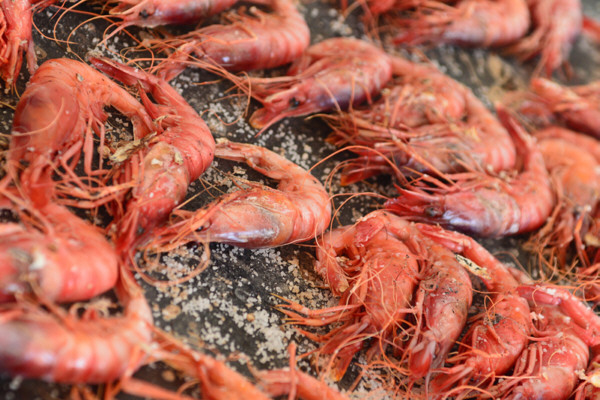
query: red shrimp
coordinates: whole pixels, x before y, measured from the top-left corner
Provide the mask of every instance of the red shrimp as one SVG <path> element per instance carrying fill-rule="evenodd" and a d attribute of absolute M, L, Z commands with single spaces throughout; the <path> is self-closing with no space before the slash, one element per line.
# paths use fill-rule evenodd
<path fill-rule="evenodd" d="M 417 220 L 433 223 L 439 223 L 482 236 L 498 237 L 532 231 L 540 227 L 551 213 L 555 201 L 550 182 L 543 158 L 534 141 L 504 110 L 499 112 L 516 144 L 516 148 L 522 153 L 523 169 L 517 176 L 507 181 L 479 173 L 470 174 L 472 180 L 457 183 L 456 189 L 441 189 L 438 193 L 429 194 L 412 190 L 400 189 L 400 197 L 386 202 L 386 207 L 396 213 L 408 216 Z"/>
<path fill-rule="evenodd" d="M 550 77 L 554 71 L 567 61 L 574 41 L 581 31 L 582 27 L 582 9 L 580 0 L 527 0 L 533 23 L 533 29 L 530 34 L 522 38 L 507 48 L 508 52 L 515 55 L 522 60 L 527 60 L 539 55 L 540 59 L 535 75 L 541 71 Z"/>
<path fill-rule="evenodd" d="M 547 128 L 534 131 L 533 134 L 540 143 L 546 140 L 555 139 L 570 143 L 578 147 L 586 150 L 588 154 L 592 156 L 600 164 L 600 142 L 592 137 L 567 129 L 555 126 L 552 126 Z"/>
<path fill-rule="evenodd" d="M 528 336 L 531 328 L 528 302 L 516 292 L 518 283 L 507 267 L 493 256 L 472 238 L 455 232 L 445 231 L 439 227 L 429 225 L 417 224 L 417 229 L 424 235 L 461 254 L 486 271 L 488 277 L 480 275 L 484 283 L 493 294 L 490 306 L 476 318 L 462 341 L 457 355 L 446 360 L 456 365 L 444 369 L 432 379 L 429 395 L 441 396 L 458 383 L 468 385 L 465 387 L 458 387 L 460 391 L 469 392 L 474 383 L 478 386 L 491 381 L 494 377 L 506 373 L 513 365 L 528 343 Z"/>
<path fill-rule="evenodd" d="M 191 106 L 165 81 L 141 70 L 131 68 L 107 59 L 91 58 L 90 61 L 100 70 L 130 86 L 140 85 L 142 90 L 142 99 L 152 118 L 159 120 L 162 131 L 150 146 L 124 164 L 122 172 L 127 181 L 132 178 L 138 181 L 131 193 L 131 198 L 127 203 L 124 217 L 119 217 L 120 231 L 118 241 L 119 249 L 129 249 L 136 235 L 142 235 L 164 220 L 185 197 L 189 183 L 198 178 L 209 166 L 213 160 L 215 144 L 213 136 L 203 120 Z M 149 92 L 158 104 L 152 104 L 144 92 Z M 136 177 L 136 171 L 143 171 Z"/>
<path fill-rule="evenodd" d="M 342 327 L 320 337 L 301 331 L 316 340 L 325 342 L 319 350 L 319 354 L 335 354 L 334 371 L 336 378 L 341 378 L 354 354 L 363 347 L 364 341 L 372 337 L 377 338 L 370 351 L 369 357 L 381 354 L 388 343 L 394 343 L 400 325 L 404 320 L 408 311 L 415 314 L 417 322 L 407 333 L 414 336 L 405 349 L 395 349 L 403 352 L 409 367 L 412 379 L 416 380 L 426 375 L 434 368 L 441 365 L 463 328 L 472 298 L 472 289 L 469 277 L 450 251 L 420 235 L 408 221 L 383 211 L 374 211 L 349 227 L 342 227 L 325 234 L 319 241 L 315 270 L 327 281 L 332 292 L 342 295 L 338 307 L 313 311 L 291 302 L 279 307 L 293 322 L 306 325 L 321 326 L 343 321 Z M 415 306 L 411 306 L 414 288 L 419 280 Z M 425 264 L 418 273 L 416 262 Z"/>
<path fill-rule="evenodd" d="M 152 313 L 140 288 L 123 272 L 117 290 L 120 298 L 124 305 L 124 315 L 110 318 L 99 316 L 96 311 L 89 309 L 81 319 L 72 315 L 56 315 L 37 307 L 29 307 L 24 304 L 14 303 L 0 311 L 0 370 L 11 375 L 41 379 L 54 382 L 75 383 L 105 383 L 133 373 L 144 360 L 150 345 L 152 328 Z"/>
<path fill-rule="evenodd" d="M 408 360 L 411 380 L 416 380 L 426 376 L 435 368 L 441 367 L 444 363 L 449 352 L 456 342 L 465 325 L 469 308 L 472 302 L 472 286 L 470 278 L 465 269 L 448 249 L 434 243 L 428 244 L 427 265 L 421 273 L 422 277 L 416 293 L 415 309 L 423 311 L 417 314 L 418 322 L 416 326 L 416 330 L 405 351 L 405 356 Z"/>
<path fill-rule="evenodd" d="M 537 95 L 539 100 L 545 108 L 549 110 L 557 118 L 568 127 L 576 131 L 585 133 L 600 139 L 600 82 L 593 82 L 586 85 L 579 86 L 567 87 L 543 78 L 535 78 L 531 80 L 530 88 L 533 93 Z"/>
<path fill-rule="evenodd" d="M 437 43 L 447 43 L 468 46 L 490 47 L 507 45 L 514 42 L 526 34 L 530 25 L 530 14 L 525 0 L 463 0 L 454 5 L 448 5 L 441 2 L 431 1 L 418 8 L 416 13 L 410 18 L 395 19 L 394 23 L 400 27 L 402 31 L 393 39 L 397 43 L 404 43 L 417 44 L 426 42 Z"/>
<path fill-rule="evenodd" d="M 31 290 L 30 285 L 37 294 L 49 300 L 60 302 L 69 302 L 89 299 L 114 287 L 118 273 L 118 261 L 113 247 L 96 227 L 74 215 L 64 207 L 51 203 L 35 211 L 45 217 L 39 230 L 32 226 L 32 221 L 25 224 L 5 223 L 1 225 L 0 232 L 2 239 L 0 248 L 0 301 L 12 300 L 14 294 Z"/>
<path fill-rule="evenodd" d="M 533 341 L 521 355 L 516 364 L 512 375 L 494 388 L 493 392 L 499 392 L 502 399 L 520 400 L 524 399 L 567 400 L 572 393 L 579 379 L 578 373 L 586 368 L 589 358 L 589 349 L 587 344 L 580 338 L 578 330 L 573 327 L 571 319 L 561 312 L 559 308 L 552 306 L 543 306 L 532 309 L 532 313 L 535 317 L 536 325 L 535 335 L 539 341 Z"/>
<path fill-rule="evenodd" d="M 276 190 L 259 184 L 248 182 L 249 188 L 226 194 L 202 209 L 194 212 L 177 210 L 168 226 L 153 231 L 151 241 L 153 246 L 161 248 L 172 248 L 191 241 L 204 242 L 220 242 L 247 248 L 260 248 L 277 246 L 309 240 L 322 233 L 327 227 L 331 218 L 331 208 L 328 195 L 322 184 L 307 171 L 266 148 L 252 145 L 221 140 L 216 147 L 216 156 L 222 158 L 234 161 L 244 162 L 253 169 L 272 179 L 280 180 Z"/>
<path fill-rule="evenodd" d="M 335 130 L 330 140 L 339 145 L 349 143 L 372 147 L 386 155 L 400 168 L 425 172 L 455 172 L 467 169 L 478 169 L 497 171 L 513 168 L 516 160 L 515 148 L 508 132 L 474 95 L 471 90 L 442 73 L 433 66 L 416 64 L 394 56 L 393 63 L 393 72 L 396 78 L 384 91 L 381 99 L 368 108 L 361 108 L 325 118 Z M 390 162 L 367 150 L 354 151 L 360 154 L 359 158 L 350 162 L 343 171 L 342 184 L 349 184 L 381 172 L 392 172 Z M 396 136 L 395 130 L 402 131 Z"/>
<path fill-rule="evenodd" d="M 535 251 L 545 255 L 547 262 L 552 265 L 553 260 L 557 260 L 559 267 L 565 267 L 567 252 L 569 246 L 572 242 L 581 243 L 583 233 L 579 227 L 584 223 L 589 224 L 592 212 L 600 195 L 600 166 L 598 162 L 586 147 L 581 147 L 568 139 L 580 140 L 578 136 L 584 139 L 591 139 L 580 134 L 561 128 L 548 128 L 547 132 L 541 131 L 535 134 L 538 139 L 538 147 L 543 155 L 545 164 L 555 183 L 558 200 L 554 210 L 544 225 L 529 241 L 528 245 Z M 596 142 L 595 147 L 600 148 Z"/>
<path fill-rule="evenodd" d="M 77 179 L 73 170 L 80 157 L 80 150 L 84 149 L 85 157 L 84 169 L 88 175 L 92 175 L 92 161 L 94 141 L 91 131 L 95 131 L 100 137 L 100 147 L 104 146 L 104 122 L 107 116 L 103 111 L 103 106 L 112 106 L 132 120 L 135 135 L 142 137 L 155 128 L 151 118 L 141 104 L 125 90 L 96 70 L 80 62 L 68 59 L 54 59 L 43 63 L 32 77 L 16 108 L 8 152 L 6 158 L 9 171 L 13 171 L 15 177 L 20 175 L 22 189 L 38 199 L 32 198 L 33 204 L 45 204 L 50 194 L 54 195 L 54 183 L 43 176 L 56 172 L 58 166 L 62 166 L 67 172 L 71 170 L 70 179 Z M 26 166 L 21 174 L 22 164 Z"/>
<path fill-rule="evenodd" d="M 153 27 L 161 25 L 174 24 L 187 24 L 194 23 L 216 14 L 233 6 L 239 0 L 108 0 L 107 3 L 119 3 L 110 10 L 110 14 L 122 19 L 124 22 L 124 26 L 136 25 L 146 27 Z"/>
<path fill-rule="evenodd" d="M 4 1 L 0 2 L 0 25 L 1 29 L 0 42 L 0 78 L 6 82 L 6 90 L 13 87 L 21 69 L 23 54 L 26 54 L 27 67 L 30 74 L 34 73 L 37 66 L 37 62 L 32 35 L 32 5 L 33 1 L 27 0 L 16 0 L 12 1 Z"/>
<path fill-rule="evenodd" d="M 286 117 L 307 115 L 315 112 L 336 109 L 344 109 L 368 101 L 380 91 L 392 77 L 391 59 L 384 51 L 367 42 L 350 38 L 331 38 L 309 47 L 301 57 L 292 64 L 285 77 L 265 78 L 250 78 L 252 94 L 265 107 L 254 112 L 250 119 L 251 125 L 263 131 L 276 122 Z"/>
<path fill-rule="evenodd" d="M 408 310 L 418 278 L 418 256 L 409 249 L 414 230 L 408 222 L 383 211 L 376 211 L 364 217 L 353 226 L 341 227 L 325 234 L 319 241 L 315 270 L 325 279 L 334 294 L 343 293 L 338 307 L 313 311 L 292 302 L 278 308 L 288 316 L 290 322 L 314 326 L 322 326 L 337 322 L 343 322 L 342 326 L 320 337 L 303 332 L 314 339 L 325 342 L 319 350 L 319 354 L 332 354 L 333 379 L 338 380 L 342 378 L 355 354 L 362 349 L 365 341 L 371 338 L 377 338 L 370 351 L 372 356 L 378 353 L 393 339 Z M 332 281 L 329 277 L 343 277 Z"/>
<path fill-rule="evenodd" d="M 302 15 L 297 9 L 292 0 L 268 0 L 267 2 L 272 9 L 273 13 L 265 13 L 255 8 L 250 9 L 251 16 L 241 12 L 228 14 L 229 25 L 211 25 L 172 39 L 149 41 L 149 44 L 153 44 L 160 48 L 176 48 L 175 52 L 157 66 L 159 76 L 168 81 L 172 79 L 184 70 L 187 66 L 197 64 L 191 58 L 192 54 L 199 59 L 200 66 L 205 61 L 216 64 L 230 71 L 245 71 L 272 68 L 290 63 L 299 57 L 306 49 L 310 42 L 310 31 Z"/>

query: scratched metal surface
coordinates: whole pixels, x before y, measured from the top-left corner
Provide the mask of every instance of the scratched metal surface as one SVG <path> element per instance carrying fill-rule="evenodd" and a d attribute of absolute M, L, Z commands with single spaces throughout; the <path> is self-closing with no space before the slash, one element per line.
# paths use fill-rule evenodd
<path fill-rule="evenodd" d="M 292 340 L 300 345 L 300 352 L 312 349 L 314 345 L 285 325 L 281 314 L 272 307 L 281 301 L 274 294 L 314 307 L 336 303 L 312 271 L 314 252 L 310 244 L 263 250 L 245 250 L 223 245 L 211 245 L 211 262 L 206 271 L 190 281 L 169 289 L 160 289 L 143 283 L 147 297 L 153 308 L 156 325 L 196 348 L 217 356 L 228 358 L 230 366 L 248 375 L 247 362 L 259 369 L 287 366 L 286 347 Z M 225 90 L 230 86 L 224 83 L 196 84 L 214 81 L 215 77 L 197 70 L 188 70 L 173 82 L 197 111 L 203 114 L 215 136 L 245 142 L 257 143 L 275 150 L 308 169 L 336 150 L 324 141 L 328 133 L 327 126 L 318 120 L 290 119 L 278 124 L 257 139 L 242 115 L 245 104 L 242 98 L 230 98 Z M 34 36 L 42 62 L 46 59 L 60 57 L 83 58 L 92 49 L 108 55 L 108 48 L 97 46 L 107 24 L 101 20 L 85 24 L 74 31 L 74 27 L 85 21 L 90 15 L 74 12 L 64 14 L 55 8 L 50 8 L 35 15 L 35 23 L 39 30 Z M 501 69 L 507 77 L 506 88 L 526 82 L 534 64 L 523 66 L 484 50 L 467 51 L 448 46 L 426 50 L 427 55 L 456 79 L 472 87 L 477 95 L 490 105 L 498 91 L 490 86 L 492 79 L 491 69 Z M 311 28 L 313 43 L 334 36 L 365 36 L 355 12 L 345 18 L 327 1 L 305 0 L 301 8 Z M 187 207 L 192 208 L 201 206 L 232 185 L 232 175 L 257 180 L 262 178 L 240 166 L 219 160 L 190 190 L 190 197 L 198 195 Z M 69 397 L 72 387 L 3 376 L 0 380 L 0 399 L 60 399 Z M 600 48 L 584 38 L 579 38 L 570 59 L 574 69 L 573 84 L 600 79 Z M 195 246 L 187 246 L 161 260 L 162 268 L 154 268 L 153 276 L 165 279 L 180 276 L 202 260 L 203 248 Z M 377 207 L 382 201 L 364 195 L 344 205 L 335 223 L 348 224 Z M 141 369 L 136 376 L 174 390 L 182 383 L 165 365 L 155 364 Z M 384 177 L 378 180 L 342 188 L 334 178 L 331 193 L 376 191 L 389 196 L 394 194 L 390 180 Z M 527 255 L 519 250 L 520 238 L 501 241 L 485 241 L 486 246 L 495 251 L 513 253 L 527 263 Z M 324 182 L 338 160 L 348 156 L 343 154 L 320 163 L 312 172 Z M 131 38 L 121 35 L 107 42 L 111 52 L 134 44 Z M 0 110 L 0 132 L 9 133 L 12 109 L 5 107 Z M 365 382 L 355 397 L 360 398 L 379 394 L 373 383 Z M 600 4 L 592 0 L 585 0 L 585 10 L 589 15 L 600 16 Z M 355 367 L 340 385 L 346 388 L 358 371 Z M 4 94 L 1 99 L 5 104 L 14 105 L 18 97 Z M 19 91 L 23 90 L 27 78 L 25 73 L 20 80 Z M 303 360 L 299 366 L 311 372 L 311 365 Z M 91 387 L 94 393 L 103 394 L 103 387 Z M 63 40 L 59 42 L 45 38 L 41 34 Z M 119 398 L 128 399 L 133 397 L 120 393 Z M 258 106 L 252 102 L 250 112 Z M 83 6 L 82 11 L 93 10 Z"/>

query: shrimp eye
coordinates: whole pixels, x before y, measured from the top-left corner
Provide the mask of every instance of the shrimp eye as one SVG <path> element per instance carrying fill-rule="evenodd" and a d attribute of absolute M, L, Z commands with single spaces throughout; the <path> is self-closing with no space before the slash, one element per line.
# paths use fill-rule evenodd
<path fill-rule="evenodd" d="M 144 9 L 140 12 L 140 16 L 144 19 L 148 18 L 149 16 L 148 10 Z"/>
<path fill-rule="evenodd" d="M 289 105 L 291 109 L 297 108 L 300 104 L 300 102 L 294 97 L 292 97 L 289 101 Z"/>

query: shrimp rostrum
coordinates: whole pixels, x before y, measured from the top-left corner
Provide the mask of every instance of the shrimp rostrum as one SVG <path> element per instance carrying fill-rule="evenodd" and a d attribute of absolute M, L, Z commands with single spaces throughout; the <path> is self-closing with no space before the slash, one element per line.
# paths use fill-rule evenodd
<path fill-rule="evenodd" d="M 264 147 L 221 140 L 217 145 L 215 153 L 217 157 L 234 161 L 244 162 L 253 169 L 268 177 L 280 181 L 276 190 L 257 183 L 247 182 L 248 188 L 239 190 L 223 195 L 207 206 L 197 211 L 176 210 L 167 226 L 155 229 L 152 233 L 152 239 L 148 238 L 150 248 L 169 249 L 191 241 L 202 242 L 219 242 L 249 248 L 271 247 L 310 240 L 324 231 L 327 227 L 331 218 L 331 207 L 328 194 L 323 185 L 307 171 Z"/>

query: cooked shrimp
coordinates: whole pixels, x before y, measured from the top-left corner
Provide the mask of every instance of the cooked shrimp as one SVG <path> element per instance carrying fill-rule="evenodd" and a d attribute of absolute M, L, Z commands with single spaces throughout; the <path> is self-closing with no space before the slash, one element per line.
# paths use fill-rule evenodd
<path fill-rule="evenodd" d="M 41 197 L 33 200 L 34 204 L 44 204 L 50 194 L 54 194 L 53 185 L 40 188 L 35 185 L 46 184 L 52 181 L 43 177 L 56 171 L 60 165 L 67 171 L 72 171 L 79 159 L 81 148 L 85 154 L 84 171 L 89 175 L 102 171 L 92 171 L 92 161 L 94 141 L 91 131 L 95 131 L 100 136 L 100 148 L 104 145 L 104 122 L 107 116 L 103 111 L 103 106 L 112 106 L 132 120 L 135 135 L 143 137 L 154 129 L 154 124 L 143 106 L 137 100 L 121 87 L 91 67 L 78 61 L 67 59 L 52 59 L 41 65 L 31 79 L 17 106 L 14 116 L 9 148 L 6 158 L 9 171 L 13 171 L 14 177 L 18 176 L 22 183 L 20 187 L 31 196 Z M 70 178 L 77 179 L 73 172 Z"/>
<path fill-rule="evenodd" d="M 498 397 L 515 400 L 527 399 L 566 400 L 572 394 L 579 379 L 578 374 L 587 367 L 589 356 L 589 347 L 580 337 L 577 329 L 573 327 L 571 318 L 561 312 L 559 308 L 554 306 L 543 306 L 532 309 L 532 315 L 535 315 L 537 341 L 533 341 L 518 359 L 511 377 L 508 377 L 492 391 L 499 393 Z"/>
<path fill-rule="evenodd" d="M 513 365 L 528 343 L 528 336 L 531 328 L 530 319 L 530 311 L 527 301 L 516 292 L 518 283 L 507 267 L 493 256 L 472 238 L 455 232 L 445 231 L 439 227 L 421 224 L 416 225 L 421 233 L 460 254 L 486 271 L 488 277 L 481 275 L 482 281 L 493 295 L 490 304 L 484 312 L 477 316 L 462 341 L 457 355 L 446 360 L 454 366 L 441 369 L 441 373 L 435 376 L 431 382 L 430 395 L 441 396 L 457 385 L 467 385 L 453 390 L 453 395 L 458 395 L 455 391 L 468 392 L 473 388 L 473 384 L 480 385 L 491 382 L 494 377 L 506 373 Z"/>
<path fill-rule="evenodd" d="M 364 217 L 352 226 L 342 227 L 325 234 L 319 240 L 315 269 L 326 281 L 334 293 L 342 293 L 339 307 L 313 311 L 291 302 L 278 308 L 290 317 L 289 322 L 315 326 L 322 326 L 337 322 L 343 322 L 342 326 L 320 337 L 310 336 L 324 342 L 318 354 L 332 354 L 333 377 L 338 380 L 343 377 L 353 357 L 363 346 L 365 341 L 371 338 L 377 338 L 371 349 L 372 356 L 378 353 L 393 339 L 410 306 L 413 292 L 418 280 L 418 255 L 414 254 L 405 242 L 413 240 L 411 233 L 415 231 L 407 221 L 382 211 L 376 211 Z M 344 277 L 337 280 L 327 280 L 332 276 Z"/>
<path fill-rule="evenodd" d="M 355 353 L 363 347 L 366 340 L 373 337 L 377 339 L 369 351 L 369 358 L 382 353 L 389 343 L 395 343 L 401 323 L 405 320 L 407 312 L 415 314 L 417 323 L 405 333 L 414 335 L 406 348 L 396 350 L 403 351 L 408 362 L 412 379 L 418 379 L 426 375 L 434 368 L 441 365 L 463 328 L 472 298 L 471 282 L 467 274 L 451 252 L 420 234 L 411 223 L 384 211 L 374 211 L 351 226 L 341 227 L 325 234 L 319 241 L 315 269 L 328 283 L 330 288 L 336 295 L 341 293 L 340 306 L 313 311 L 292 302 L 278 307 L 289 317 L 289 321 L 303 325 L 322 326 L 341 321 L 342 326 L 322 336 L 314 335 L 301 331 L 316 340 L 324 342 L 318 354 L 334 354 L 333 371 L 337 379 L 341 378 Z M 413 290 L 418 285 L 415 305 L 413 305 Z M 418 264 L 424 264 L 420 272 Z"/>
<path fill-rule="evenodd" d="M 265 107 L 254 112 L 250 119 L 251 125 L 263 131 L 276 122 L 289 116 L 301 116 L 321 111 L 336 109 L 344 109 L 368 101 L 380 91 L 392 77 L 391 59 L 384 51 L 367 42 L 349 38 L 331 38 L 309 47 L 305 52 L 289 69 L 286 77 L 264 78 L 250 78 L 252 94 Z"/>
<path fill-rule="evenodd" d="M 600 374 L 600 346 L 596 346 L 591 349 L 591 359 L 583 378 L 583 382 L 576 388 L 574 399 L 577 400 L 596 400 L 600 399 L 600 385 L 598 381 Z"/>
<path fill-rule="evenodd" d="M 134 25 L 146 27 L 153 27 L 161 25 L 174 24 L 187 24 L 194 23 L 216 14 L 233 6 L 239 0 L 108 0 L 107 3 L 119 3 L 110 10 L 110 14 L 122 19 L 125 26 Z"/>
<path fill-rule="evenodd" d="M 152 326 L 152 313 L 141 290 L 124 272 L 117 288 L 119 296 L 124 305 L 123 315 L 118 317 L 100 317 L 91 309 L 80 319 L 71 315 L 56 315 L 37 307 L 31 307 L 17 303 L 10 304 L 0 312 L 0 370 L 11 375 L 42 379 L 53 382 L 76 383 L 102 383 L 109 382 L 133 373 L 144 360 L 150 345 Z"/>
<path fill-rule="evenodd" d="M 532 231 L 540 227 L 551 213 L 555 201 L 550 182 L 543 158 L 535 143 L 520 126 L 503 112 L 504 118 L 518 150 L 522 152 L 523 170 L 518 176 L 507 181 L 479 173 L 472 173 L 476 178 L 468 183 L 458 182 L 456 189 L 441 189 L 439 193 L 429 194 L 413 190 L 399 189 L 400 197 L 386 202 L 386 207 L 396 213 L 408 216 L 417 220 L 435 223 L 439 223 L 482 236 L 497 237 Z"/>
<path fill-rule="evenodd" d="M 533 23 L 533 29 L 531 33 L 519 40 L 508 48 L 508 52 L 516 55 L 519 59 L 527 60 L 539 55 L 540 59 L 535 74 L 542 70 L 547 76 L 551 76 L 553 71 L 559 68 L 562 64 L 567 62 L 574 41 L 580 33 L 582 28 L 582 9 L 580 0 L 527 0 Z"/>
<path fill-rule="evenodd" d="M 409 18 L 395 19 L 394 23 L 400 27 L 401 31 L 394 39 L 396 43 L 404 43 L 417 44 L 426 42 L 437 43 L 447 43 L 468 46 L 490 47 L 507 45 L 514 42 L 526 34 L 530 25 L 530 14 L 525 0 L 461 0 L 455 5 L 448 5 L 441 2 L 431 1 L 418 8 L 414 15 Z"/>
<path fill-rule="evenodd" d="M 331 218 L 331 208 L 328 195 L 322 184 L 307 171 L 273 152 L 262 147 L 222 140 L 217 144 L 216 157 L 247 163 L 253 169 L 272 179 L 280 180 L 276 190 L 259 184 L 248 182 L 249 188 L 226 194 L 202 209 L 194 212 L 177 210 L 168 226 L 152 231 L 152 245 L 161 248 L 172 248 L 191 241 L 225 243 L 247 248 L 259 248 L 279 246 L 285 244 L 302 242 L 313 238 L 323 232 L 327 227 Z"/>
<path fill-rule="evenodd" d="M 368 108 L 358 108 L 351 111 L 325 117 L 335 131 L 329 140 L 339 145 L 349 143 L 372 147 L 384 154 L 399 167 L 405 167 L 400 171 L 413 170 L 431 173 L 457 172 L 467 169 L 480 169 L 488 171 L 500 171 L 513 168 L 516 160 L 515 148 L 508 132 L 468 88 L 455 81 L 432 66 L 417 64 L 394 56 L 393 61 L 393 72 L 396 79 L 386 87 L 381 98 Z M 389 161 L 367 150 L 351 150 L 360 153 L 359 158 L 350 162 L 343 170 L 342 183 L 349 184 L 381 172 L 393 172 Z"/>
<path fill-rule="evenodd" d="M 591 135 L 600 139 L 600 82 L 593 82 L 586 85 L 579 86 L 567 87 L 543 78 L 534 78 L 531 82 L 530 87 L 531 91 L 538 96 L 537 98 L 542 104 L 547 109 L 554 114 L 554 116 L 573 130 Z"/>
<path fill-rule="evenodd" d="M 560 267 L 565 267 L 567 251 L 571 242 L 581 243 L 584 232 L 578 227 L 584 222 L 589 225 L 591 213 L 595 207 L 600 195 L 600 164 L 586 148 L 575 144 L 582 139 L 591 139 L 580 134 L 561 128 L 553 127 L 534 134 L 539 139 L 538 146 L 543 156 L 545 164 L 555 184 L 558 200 L 554 210 L 544 225 L 528 242 L 529 247 L 534 251 L 544 254 L 548 265 L 552 266 L 555 259 Z M 590 264 L 584 261 L 584 266 Z M 595 147 L 600 147 L 596 142 Z"/>
<path fill-rule="evenodd" d="M 189 65 L 196 65 L 195 61 L 190 58 L 192 54 L 199 59 L 200 66 L 203 61 L 216 64 L 230 71 L 245 71 L 272 68 L 290 63 L 299 57 L 308 47 L 310 40 L 310 31 L 302 15 L 297 9 L 292 0 L 269 0 L 268 4 L 272 9 L 272 13 L 266 13 L 254 8 L 249 9 L 252 16 L 240 12 L 227 14 L 230 25 L 211 25 L 171 39 L 147 41 L 158 48 L 174 48 L 175 52 L 157 66 L 159 76 L 169 81 L 180 73 Z"/>
<path fill-rule="evenodd" d="M 90 60 L 97 68 L 128 85 L 140 85 L 143 91 L 142 99 L 152 118 L 159 120 L 162 131 L 149 146 L 124 163 L 122 172 L 126 179 L 134 179 L 138 182 L 130 194 L 131 198 L 127 203 L 124 216 L 117 216 L 120 226 L 118 242 L 119 249 L 130 249 L 136 235 L 142 235 L 166 219 L 171 212 L 185 197 L 189 183 L 198 178 L 209 166 L 213 160 L 215 143 L 212 134 L 203 120 L 193 108 L 165 81 L 148 73 L 125 66 L 107 59 L 91 58 Z M 158 105 L 151 103 L 144 92 L 150 93 Z M 143 172 L 136 176 L 136 171 Z"/>
<path fill-rule="evenodd" d="M 411 380 L 417 380 L 431 373 L 433 369 L 443 366 L 449 352 L 456 342 L 465 325 L 469 308 L 472 302 L 472 284 L 469 276 L 465 269 L 457 260 L 453 253 L 446 248 L 435 243 L 427 244 L 427 265 L 421 273 L 422 277 L 416 293 L 415 309 L 423 311 L 417 314 L 417 323 L 413 337 L 405 350 L 405 356 L 408 360 Z"/>
<path fill-rule="evenodd" d="M 30 221 L 25 224 L 5 223 L 1 225 L 0 234 L 2 238 L 0 248 L 0 301 L 12 299 L 14 294 L 31 290 L 30 283 L 37 294 L 49 300 L 64 302 L 86 300 L 113 288 L 117 280 L 118 268 L 118 260 L 113 247 L 96 227 L 76 216 L 65 208 L 53 203 L 49 203 L 35 211 L 44 216 L 40 230 L 32 226 Z"/>
<path fill-rule="evenodd" d="M 27 0 L 15 0 L 13 1 L 4 1 L 0 2 L 0 25 L 1 29 L 0 42 L 0 78 L 6 82 L 6 90 L 13 87 L 21 69 L 23 54 L 26 55 L 28 72 L 32 75 L 37 67 L 37 62 L 32 35 L 32 5 L 33 1 Z"/>

